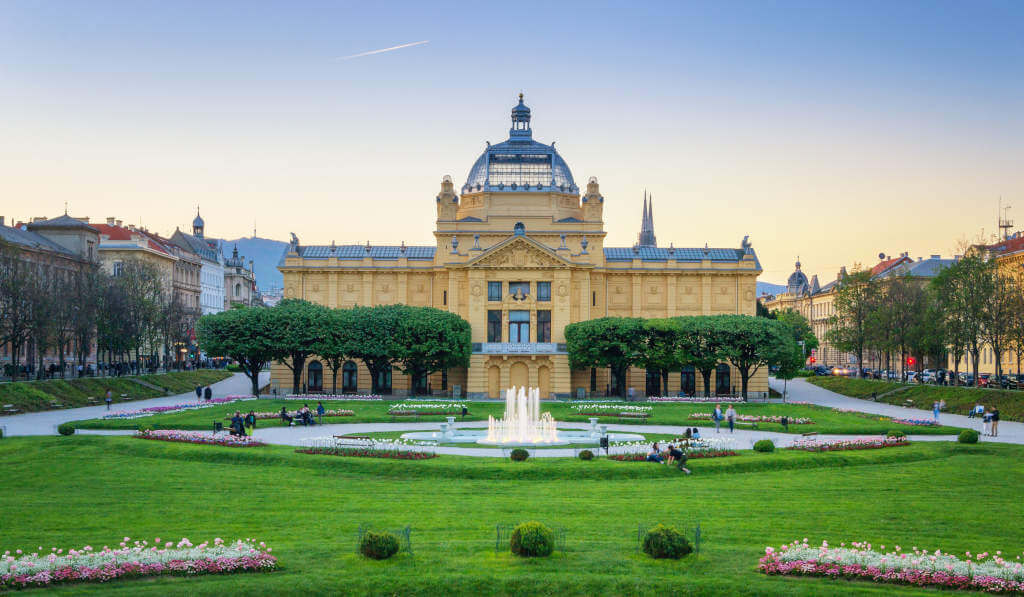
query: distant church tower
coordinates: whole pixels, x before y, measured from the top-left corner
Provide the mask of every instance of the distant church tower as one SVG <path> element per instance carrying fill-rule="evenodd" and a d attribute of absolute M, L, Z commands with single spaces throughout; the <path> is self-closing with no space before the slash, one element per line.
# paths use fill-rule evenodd
<path fill-rule="evenodd" d="M 644 201 L 641 230 L 638 236 L 637 246 L 657 247 L 654 230 L 653 219 L 653 195 L 649 200 L 645 189 L 644 196 Z"/>
<path fill-rule="evenodd" d="M 197 209 L 197 214 L 193 222 L 193 235 L 200 238 L 204 237 L 204 228 L 205 228 L 203 219 L 200 216 L 198 206 Z"/>

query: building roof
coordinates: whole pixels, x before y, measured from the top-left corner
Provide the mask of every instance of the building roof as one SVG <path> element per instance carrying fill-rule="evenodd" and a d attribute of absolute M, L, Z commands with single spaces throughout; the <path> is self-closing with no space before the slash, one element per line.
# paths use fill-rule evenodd
<path fill-rule="evenodd" d="M 123 227 L 97 223 L 90 225 L 101 235 L 114 242 L 101 242 L 100 248 L 130 248 L 134 243 L 133 235 L 143 238 L 146 242 L 146 247 L 158 253 L 169 256 L 172 256 L 170 251 L 160 243 L 144 232 Z M 138 248 L 137 243 L 134 247 Z"/>
<path fill-rule="evenodd" d="M 882 279 L 905 274 L 913 277 L 926 278 L 936 277 L 940 271 L 954 264 L 955 259 L 943 259 L 937 255 L 932 255 L 930 258 L 902 263 L 896 267 L 891 268 L 876 278 Z"/>
<path fill-rule="evenodd" d="M 99 232 L 96 228 L 79 219 L 71 217 L 66 214 L 60 216 L 52 219 L 40 219 L 26 225 L 29 230 L 42 229 L 83 229 L 95 232 Z"/>
<path fill-rule="evenodd" d="M 670 248 L 638 246 L 630 248 L 619 248 L 607 247 L 603 249 L 606 262 L 614 262 L 631 261 L 636 258 L 645 261 L 667 261 L 671 258 L 680 261 L 698 262 L 706 258 L 712 261 L 735 262 L 741 260 L 746 252 L 744 249 L 722 248 Z"/>
<path fill-rule="evenodd" d="M 913 261 L 905 253 L 896 258 L 890 258 L 883 260 L 874 266 L 871 270 L 872 277 L 879 275 L 902 263 Z"/>
<path fill-rule="evenodd" d="M 0 240 L 34 250 L 46 251 L 59 253 L 64 256 L 71 257 L 78 257 L 73 252 L 37 233 L 17 227 L 9 227 L 5 225 L 0 225 Z"/>
<path fill-rule="evenodd" d="M 213 262 L 221 262 L 218 258 L 218 252 L 215 248 L 211 246 L 207 239 L 197 237 L 179 230 L 176 230 L 171 239 L 174 242 L 178 242 L 178 238 L 188 248 L 205 260 Z"/>
<path fill-rule="evenodd" d="M 987 246 L 988 250 L 995 256 L 1005 255 L 1018 252 L 1024 250 L 1024 233 L 1017 232 L 1009 238 L 994 244 Z"/>
<path fill-rule="evenodd" d="M 397 260 L 403 256 L 410 260 L 418 260 L 433 261 L 437 246 L 407 246 L 383 245 L 379 246 L 353 245 L 311 245 L 311 246 L 298 246 L 298 252 L 301 257 L 309 259 L 326 259 L 332 257 L 345 260 L 361 259 L 368 256 L 375 260 Z"/>

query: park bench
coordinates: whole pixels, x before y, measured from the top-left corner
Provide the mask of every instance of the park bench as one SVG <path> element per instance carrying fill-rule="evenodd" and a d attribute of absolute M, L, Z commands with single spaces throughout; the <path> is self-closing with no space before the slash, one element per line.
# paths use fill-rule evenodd
<path fill-rule="evenodd" d="M 625 420 L 633 420 L 646 421 L 650 417 L 650 413 L 638 412 L 620 412 L 618 415 L 619 422 L 621 423 Z"/>
<path fill-rule="evenodd" d="M 88 397 L 87 401 L 89 405 L 94 406 L 100 405 L 100 401 L 93 397 Z"/>
<path fill-rule="evenodd" d="M 21 411 L 12 404 L 3 404 L 3 410 L 5 414 L 15 414 Z"/>
<path fill-rule="evenodd" d="M 64 405 L 56 401 L 52 401 L 48 404 L 51 408 L 52 409 L 59 409 L 64 408 Z"/>
<path fill-rule="evenodd" d="M 802 436 L 803 437 L 808 438 L 817 437 L 818 433 L 816 432 L 806 432 L 801 434 Z"/>
<path fill-rule="evenodd" d="M 372 447 L 376 442 L 374 438 L 367 436 L 345 435 L 334 435 L 335 445 L 336 446 Z"/>

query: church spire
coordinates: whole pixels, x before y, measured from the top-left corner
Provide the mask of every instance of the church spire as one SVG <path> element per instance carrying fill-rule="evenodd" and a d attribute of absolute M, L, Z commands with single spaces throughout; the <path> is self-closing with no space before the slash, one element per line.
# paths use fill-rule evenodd
<path fill-rule="evenodd" d="M 638 236 L 638 246 L 646 246 L 653 247 L 657 246 L 653 223 L 653 195 L 649 196 L 645 189 L 644 194 L 643 212 L 642 217 L 641 230 Z"/>

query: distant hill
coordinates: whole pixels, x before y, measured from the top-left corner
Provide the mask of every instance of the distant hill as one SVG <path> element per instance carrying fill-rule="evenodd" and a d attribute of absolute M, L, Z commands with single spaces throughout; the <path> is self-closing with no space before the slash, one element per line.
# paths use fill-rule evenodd
<path fill-rule="evenodd" d="M 780 284 L 774 284 L 758 281 L 756 287 L 757 295 L 760 296 L 766 293 L 772 295 L 778 294 L 784 292 L 787 286 Z"/>
<path fill-rule="evenodd" d="M 255 237 L 226 240 L 223 245 L 225 253 L 229 257 L 236 243 L 240 255 L 245 257 L 246 261 L 253 260 L 257 286 L 262 290 L 283 286 L 283 276 L 277 269 L 277 265 L 288 246 L 287 242 Z"/>

